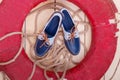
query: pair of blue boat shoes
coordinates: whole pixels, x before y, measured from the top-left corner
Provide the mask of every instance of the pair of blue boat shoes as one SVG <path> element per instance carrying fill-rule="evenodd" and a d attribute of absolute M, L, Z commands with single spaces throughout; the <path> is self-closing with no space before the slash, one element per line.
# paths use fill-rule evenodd
<path fill-rule="evenodd" d="M 63 9 L 59 12 L 55 12 L 49 20 L 45 26 L 43 30 L 37 37 L 34 49 L 35 49 L 35 52 L 37 56 L 41 57 L 45 55 L 47 53 L 54 43 L 55 38 L 57 33 L 58 33 L 60 27 L 62 24 L 62 27 L 64 35 L 64 40 L 66 47 L 72 55 L 78 55 L 80 51 L 80 41 L 78 32 L 72 19 L 72 18 L 67 10 L 68 9 L 63 8 L 65 9 Z"/>

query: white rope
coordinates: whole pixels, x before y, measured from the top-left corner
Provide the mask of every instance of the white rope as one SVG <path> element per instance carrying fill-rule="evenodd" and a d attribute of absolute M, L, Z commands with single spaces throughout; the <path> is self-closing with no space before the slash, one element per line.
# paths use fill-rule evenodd
<path fill-rule="evenodd" d="M 21 52 L 23 47 L 23 38 L 21 44 L 21 45 L 17 53 L 14 57 L 14 58 L 8 61 L 4 62 L 0 62 L 0 66 L 1 65 L 4 66 L 2 65 L 7 65 L 12 63 L 17 59 Z M 1 41 L 11 36 L 21 34 L 22 36 L 22 32 L 14 32 L 7 34 L 4 36 L 0 38 L 0 42 Z"/>

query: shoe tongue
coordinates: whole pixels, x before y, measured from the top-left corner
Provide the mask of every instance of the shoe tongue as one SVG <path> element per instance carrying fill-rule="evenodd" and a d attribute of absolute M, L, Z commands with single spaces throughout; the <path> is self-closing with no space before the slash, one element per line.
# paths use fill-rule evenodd
<path fill-rule="evenodd" d="M 47 34 L 45 31 L 45 33 L 47 37 L 48 38 L 52 38 L 54 36 Z"/>
<path fill-rule="evenodd" d="M 75 31 L 75 27 L 72 27 L 70 31 L 69 29 L 68 32 L 73 33 Z"/>
<path fill-rule="evenodd" d="M 75 31 L 75 27 L 70 28 L 72 29 L 66 30 L 66 31 L 70 33 L 73 33 Z"/>

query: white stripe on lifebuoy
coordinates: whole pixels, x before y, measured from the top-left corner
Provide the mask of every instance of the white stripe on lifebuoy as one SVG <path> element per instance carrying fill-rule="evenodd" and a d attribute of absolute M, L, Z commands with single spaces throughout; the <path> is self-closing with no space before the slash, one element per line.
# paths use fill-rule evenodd
<path fill-rule="evenodd" d="M 115 6 L 112 0 L 67 0 L 75 4 L 79 7 L 85 12 L 89 19 L 92 26 L 92 42 L 90 50 L 89 50 L 87 55 L 83 61 L 76 67 L 68 71 L 65 78 L 66 78 L 69 80 L 99 80 L 101 77 L 106 71 L 110 65 L 114 57 L 114 56 L 116 49 L 117 39 L 115 36 L 114 38 L 116 30 L 117 32 L 116 24 L 110 24 L 115 22 L 116 21 L 112 20 L 109 22 L 110 19 L 116 19 L 115 14 L 117 11 Z M 21 31 L 23 21 L 31 9 L 38 4 L 46 0 L 5 0 L 4 4 L 2 5 L 5 7 L 0 6 L 0 37 L 4 35 L 13 31 Z M 22 50 L 21 54 L 15 62 L 9 65 L 4 66 L 0 66 L 0 70 L 4 71 L 11 79 L 12 80 L 27 80 L 25 79 L 29 76 L 33 66 L 33 64 L 28 58 L 26 55 L 24 50 Z M 2 62 L 10 60 L 15 55 L 16 51 L 18 51 L 20 44 L 21 40 L 20 36 L 12 36 L 12 42 L 10 38 L 0 43 L 0 62 Z M 36 68 L 35 75 L 34 73 L 33 80 L 45 80 L 45 78 L 43 75 L 43 70 L 39 68 Z M 56 79 L 56 78 L 53 73 L 49 72 L 48 73 L 48 74 L 51 78 L 51 76 Z M 100 26 L 101 23 L 105 23 L 101 25 Z"/>

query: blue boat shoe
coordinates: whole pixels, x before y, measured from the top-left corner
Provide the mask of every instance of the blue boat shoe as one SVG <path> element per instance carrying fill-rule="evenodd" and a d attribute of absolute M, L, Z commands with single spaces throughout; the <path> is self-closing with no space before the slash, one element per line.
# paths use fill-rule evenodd
<path fill-rule="evenodd" d="M 35 47 L 34 47 L 36 55 L 40 57 L 44 56 L 49 50 L 53 44 L 54 42 L 54 38 L 55 40 L 56 34 L 57 34 L 62 21 L 62 17 L 61 13 L 56 12 L 56 14 L 55 12 L 47 23 L 43 30 L 38 36 L 36 40 Z"/>
<path fill-rule="evenodd" d="M 63 8 L 61 11 L 61 12 L 63 15 L 62 25 L 64 36 L 64 40 L 66 47 L 69 51 L 69 53 L 70 51 L 72 55 L 78 55 L 80 51 L 80 41 L 79 34 L 77 28 L 76 26 L 75 28 L 75 25 L 72 19 L 72 18 L 67 10 L 68 9 Z"/>

